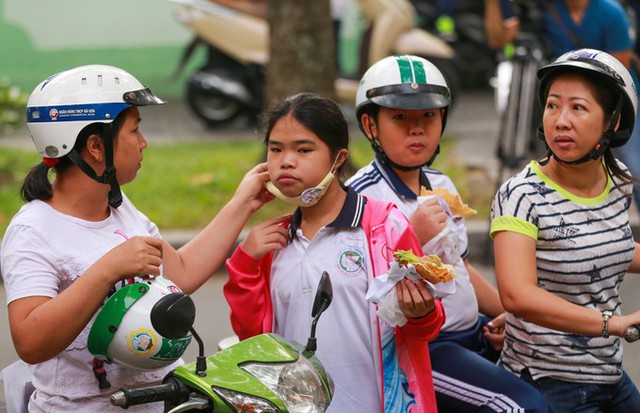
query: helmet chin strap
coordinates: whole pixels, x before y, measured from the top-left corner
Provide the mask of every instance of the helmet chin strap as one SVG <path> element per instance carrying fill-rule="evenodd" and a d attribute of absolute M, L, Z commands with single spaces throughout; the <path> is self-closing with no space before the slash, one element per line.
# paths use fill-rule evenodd
<path fill-rule="evenodd" d="M 119 184 L 117 180 L 115 167 L 113 163 L 113 140 L 110 135 L 108 138 L 105 138 L 105 160 L 106 168 L 102 174 L 103 175 L 98 176 L 94 169 L 89 165 L 75 149 L 71 150 L 68 154 L 68 156 L 73 163 L 77 166 L 88 176 L 96 182 L 110 185 L 110 189 L 108 197 L 108 202 L 111 207 L 118 208 L 121 204 L 123 199 Z"/>
<path fill-rule="evenodd" d="M 620 112 L 622 108 L 623 100 L 619 99 L 611 119 L 608 130 L 603 133 L 602 137 L 592 150 L 579 159 L 572 161 L 562 159 L 555 154 L 550 148 L 546 141 L 543 128 L 541 126 L 537 131 L 537 137 L 543 141 L 548 152 L 548 155 L 550 155 L 559 162 L 569 165 L 575 165 L 584 163 L 592 160 L 596 160 L 600 158 L 610 146 L 615 137 L 631 133 L 627 130 L 619 131 L 613 131 L 620 117 Z M 547 158 L 539 163 L 542 165 L 546 165 L 550 160 L 550 156 L 547 156 Z"/>
<path fill-rule="evenodd" d="M 382 161 L 387 164 L 396 169 L 404 171 L 412 171 L 417 170 L 425 166 L 429 167 L 435 160 L 440 151 L 440 145 L 438 145 L 433 155 L 425 162 L 421 164 L 413 166 L 406 166 L 400 165 L 391 160 L 386 154 L 380 145 L 377 138 L 373 134 L 370 129 L 367 134 L 374 152 L 379 155 Z"/>

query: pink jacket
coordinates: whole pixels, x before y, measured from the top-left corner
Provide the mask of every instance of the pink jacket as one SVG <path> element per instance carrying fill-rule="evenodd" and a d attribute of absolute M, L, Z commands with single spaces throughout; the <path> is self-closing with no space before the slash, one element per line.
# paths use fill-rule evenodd
<path fill-rule="evenodd" d="M 245 253 L 241 248 L 237 248 L 226 264 L 230 277 L 224 288 L 224 294 L 231 308 L 231 322 L 234 330 L 241 340 L 256 335 L 272 331 L 273 313 L 270 294 L 270 270 L 273 254 L 267 254 L 259 260 L 254 259 Z M 410 319 L 404 326 L 395 328 L 396 341 L 400 365 L 409 382 L 409 387 L 417 401 L 411 412 L 437 412 L 428 347 L 428 342 L 434 340 L 445 321 L 444 310 L 440 301 L 436 300 L 435 310 L 427 316 L 417 319 Z M 417 255 L 422 255 L 422 248 L 411 226 L 405 216 L 391 203 L 368 198 L 365 206 L 362 225 L 367 237 L 372 268 L 369 277 L 376 277 L 388 271 L 390 262 L 393 258 L 393 252 L 398 249 L 413 250 Z M 376 368 L 379 373 L 380 393 L 384 395 L 381 355 L 380 331 L 377 331 L 377 350 L 380 355 Z M 379 325 L 373 304 L 370 315 L 377 320 L 375 325 Z"/>

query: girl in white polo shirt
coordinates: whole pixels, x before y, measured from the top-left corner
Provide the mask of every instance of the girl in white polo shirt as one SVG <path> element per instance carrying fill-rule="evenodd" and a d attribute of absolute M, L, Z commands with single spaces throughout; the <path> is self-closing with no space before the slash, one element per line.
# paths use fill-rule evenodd
<path fill-rule="evenodd" d="M 320 344 L 317 353 L 335 382 L 335 392 L 329 412 L 375 411 L 396 412 L 431 412 L 436 410 L 427 343 L 436 337 L 445 318 L 439 300 L 435 300 L 424 284 L 405 280 L 396 285 L 400 308 L 409 321 L 402 327 L 392 327 L 376 317 L 376 308 L 364 298 L 372 278 L 388 271 L 393 251 L 403 249 L 421 252 L 420 245 L 408 220 L 390 203 L 370 200 L 344 187 L 333 177 L 348 157 L 348 126 L 339 108 L 333 101 L 314 94 L 302 93 L 288 98 L 277 104 L 267 115 L 265 139 L 271 191 L 281 199 L 299 207 L 293 215 L 271 219 L 255 227 L 226 263 L 230 278 L 223 290 L 231 308 L 232 327 L 241 339 L 266 332 L 274 332 L 292 340 L 304 343 L 311 328 L 311 309 L 316 286 L 323 271 L 330 273 L 334 292 L 332 304 L 317 327 Z"/>

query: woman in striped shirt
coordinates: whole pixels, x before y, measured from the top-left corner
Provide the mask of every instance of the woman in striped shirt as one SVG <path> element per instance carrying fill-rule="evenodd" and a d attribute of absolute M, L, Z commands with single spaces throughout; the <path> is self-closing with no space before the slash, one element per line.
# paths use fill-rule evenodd
<path fill-rule="evenodd" d="M 555 412 L 640 412 L 640 394 L 623 369 L 620 338 L 627 327 L 640 323 L 640 312 L 622 316 L 619 288 L 627 271 L 640 273 L 640 249 L 633 239 L 628 218 L 633 180 L 626 167 L 613 157 L 611 148 L 626 144 L 634 125 L 637 106 L 637 93 L 630 75 L 623 65 L 609 54 L 591 49 L 581 49 L 569 52 L 538 71 L 541 102 L 544 106 L 543 125 L 539 133 L 548 148 L 548 155 L 541 161 L 533 161 L 521 172 L 502 185 L 493 202 L 491 232 L 494 240 L 496 271 L 500 296 L 507 313 L 506 339 L 500 362 L 502 366 L 537 386 Z"/>

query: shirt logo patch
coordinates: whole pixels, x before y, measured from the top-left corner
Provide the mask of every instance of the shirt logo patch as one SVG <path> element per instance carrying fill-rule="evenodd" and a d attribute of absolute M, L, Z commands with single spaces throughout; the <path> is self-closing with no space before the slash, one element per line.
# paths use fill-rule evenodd
<path fill-rule="evenodd" d="M 361 250 L 350 248 L 343 251 L 340 255 L 337 265 L 338 269 L 344 274 L 348 276 L 355 276 L 364 269 L 364 256 Z"/>

